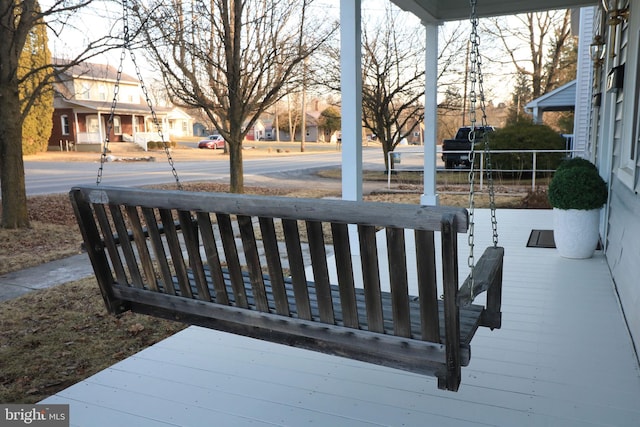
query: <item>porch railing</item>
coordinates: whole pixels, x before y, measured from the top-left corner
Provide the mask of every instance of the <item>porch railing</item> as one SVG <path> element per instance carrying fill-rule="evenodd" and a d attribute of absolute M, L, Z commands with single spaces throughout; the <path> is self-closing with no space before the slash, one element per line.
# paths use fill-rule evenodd
<path fill-rule="evenodd" d="M 538 157 L 542 154 L 554 154 L 563 155 L 567 157 L 576 153 L 583 153 L 583 150 L 490 150 L 491 155 L 516 154 L 531 156 L 531 168 L 509 169 L 492 168 L 493 172 L 520 173 L 527 172 L 531 172 L 531 187 L 534 192 L 536 188 L 536 177 L 538 173 L 547 173 L 554 172 L 556 169 L 547 169 L 538 166 Z M 394 173 L 405 172 L 424 172 L 424 150 L 398 150 L 400 151 L 389 152 L 387 162 L 387 185 L 390 190 L 392 177 Z M 452 173 L 468 172 L 469 168 L 460 168 L 446 169 L 441 159 L 442 151 L 440 147 L 436 151 L 436 162 L 437 172 Z M 476 154 L 479 158 L 479 168 L 477 169 L 479 180 L 479 189 L 483 190 L 485 173 L 484 162 L 485 155 L 484 151 L 477 151 Z M 459 154 L 469 154 L 468 150 L 455 151 L 451 150 L 446 153 Z"/>
<path fill-rule="evenodd" d="M 141 147 L 144 151 L 148 151 L 148 142 L 159 138 L 157 133 L 153 132 L 139 132 L 134 135 L 133 140 L 134 143 Z"/>
<path fill-rule="evenodd" d="M 103 142 L 103 138 L 99 132 L 77 132 L 77 143 L 82 144 L 100 144 Z"/>
<path fill-rule="evenodd" d="M 148 150 L 148 141 L 158 140 L 160 138 L 157 132 L 139 132 L 132 136 L 129 135 L 125 140 L 127 142 L 132 142 L 141 147 L 144 151 Z M 98 132 L 79 132 L 77 135 L 77 143 L 82 144 L 102 144 L 104 141 L 104 137 Z"/>

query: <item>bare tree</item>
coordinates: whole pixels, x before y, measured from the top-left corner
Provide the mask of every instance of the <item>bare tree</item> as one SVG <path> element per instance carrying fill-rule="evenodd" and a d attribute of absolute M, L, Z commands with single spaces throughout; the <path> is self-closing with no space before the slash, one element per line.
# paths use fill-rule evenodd
<path fill-rule="evenodd" d="M 557 75 L 560 71 L 563 54 L 563 49 L 570 40 L 570 10 L 556 10 L 511 16 L 507 18 L 497 18 L 489 20 L 490 25 L 485 26 L 485 31 L 499 39 L 506 52 L 508 60 L 503 62 L 494 58 L 494 62 L 506 65 L 510 63 L 514 65 L 518 73 L 529 77 L 531 81 L 532 98 L 534 99 L 549 92 L 557 87 L 558 81 Z"/>
<path fill-rule="evenodd" d="M 69 25 L 68 18 L 72 13 L 90 4 L 93 0 L 57 0 L 51 3 L 43 11 L 36 0 L 0 0 L 0 59 L 0 147 L 0 176 L 2 207 L 2 228 L 29 228 L 22 147 L 22 125 L 29 111 L 44 90 L 49 90 L 56 74 L 74 65 L 91 56 L 109 49 L 110 37 L 104 37 L 88 42 L 84 50 L 67 61 L 64 67 L 55 68 L 53 64 L 48 64 L 29 70 L 18 72 L 19 60 L 27 39 L 36 27 L 46 25 L 54 35 L 59 35 L 61 30 Z M 30 90 L 21 96 L 20 90 L 24 83 L 37 78 L 37 84 L 30 86 Z"/>
<path fill-rule="evenodd" d="M 421 102 L 424 97 L 424 33 L 405 25 L 398 10 L 388 7 L 383 18 L 382 28 L 378 29 L 363 27 L 363 126 L 376 135 L 382 146 L 386 167 L 389 152 L 393 151 L 400 141 L 411 134 L 424 118 L 424 107 Z"/>
<path fill-rule="evenodd" d="M 363 126 L 376 136 L 381 143 L 385 164 L 388 160 L 388 154 L 406 137 L 416 130 L 423 119 L 424 113 L 423 101 L 425 88 L 424 79 L 425 35 L 422 25 L 416 21 L 413 25 L 407 15 L 394 6 L 388 3 L 382 18 L 364 17 L 362 33 L 363 113 Z M 438 56 L 439 89 L 448 90 L 452 87 L 462 86 L 464 78 L 464 61 L 460 61 L 460 53 L 468 39 L 460 25 L 449 25 L 441 31 L 441 40 Z M 338 43 L 326 46 L 324 57 L 323 72 L 318 76 L 322 78 L 321 83 L 334 92 L 338 92 L 340 79 L 339 70 L 340 53 Z"/>
<path fill-rule="evenodd" d="M 338 26 L 321 17 L 321 9 L 314 9 L 314 19 L 308 19 L 314 0 L 271 0 L 160 0 L 147 6 L 141 3 L 137 9 L 153 60 L 163 73 L 166 87 L 175 104 L 202 109 L 228 143 L 230 158 L 230 186 L 232 192 L 243 193 L 242 141 L 263 112 L 284 96 L 283 89 L 287 83 L 296 88 L 301 78 L 302 64 Z"/>

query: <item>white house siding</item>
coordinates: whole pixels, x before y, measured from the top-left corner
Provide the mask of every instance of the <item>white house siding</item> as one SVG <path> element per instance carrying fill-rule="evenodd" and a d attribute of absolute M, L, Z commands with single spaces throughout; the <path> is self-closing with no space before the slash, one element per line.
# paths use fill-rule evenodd
<path fill-rule="evenodd" d="M 578 61 L 576 81 L 576 93 L 574 123 L 574 142 L 573 149 L 587 152 L 588 143 L 591 99 L 592 92 L 593 68 L 591 65 L 590 50 L 591 37 L 595 7 L 580 8 L 580 27 L 578 55 Z"/>
<path fill-rule="evenodd" d="M 607 67 L 603 75 L 602 85 L 606 91 L 606 75 L 610 68 L 625 63 L 625 85 L 617 94 L 605 93 L 604 101 L 609 103 L 613 114 L 604 114 L 600 120 L 604 130 L 598 142 L 598 151 L 605 161 L 600 161 L 601 171 L 611 168 L 608 178 L 610 182 L 610 203 L 608 209 L 606 245 L 606 255 L 632 337 L 635 343 L 636 352 L 640 353 L 640 248 L 640 199 L 636 182 L 635 190 L 628 182 L 623 182 L 620 168 L 623 164 L 624 146 L 630 139 L 638 140 L 633 136 L 636 117 L 634 102 L 638 88 L 636 65 L 639 45 L 638 34 L 640 6 L 640 0 L 633 0 L 630 9 L 632 15 L 628 25 L 617 36 L 620 49 L 614 58 L 607 54 Z M 607 148 L 608 141 L 612 141 L 613 147 Z M 608 119 L 612 123 L 610 127 L 605 123 Z"/>
<path fill-rule="evenodd" d="M 612 182 L 611 203 L 609 218 L 609 230 L 607 238 L 607 259 L 622 305 L 628 325 L 635 342 L 636 352 L 640 353 L 640 263 L 640 198 L 625 185 L 618 180 L 614 178 Z"/>

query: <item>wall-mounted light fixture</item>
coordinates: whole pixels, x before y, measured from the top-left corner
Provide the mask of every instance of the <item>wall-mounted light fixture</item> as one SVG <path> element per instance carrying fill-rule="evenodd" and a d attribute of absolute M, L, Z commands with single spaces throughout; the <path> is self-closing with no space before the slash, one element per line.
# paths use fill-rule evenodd
<path fill-rule="evenodd" d="M 608 17 L 607 22 L 610 27 L 610 57 L 613 58 L 616 56 L 616 35 L 620 24 L 627 21 L 629 16 L 629 0 L 601 0 L 602 6 Z"/>
<path fill-rule="evenodd" d="M 590 45 L 590 54 L 591 58 L 594 63 L 594 66 L 601 66 L 604 60 L 605 50 L 605 41 L 602 35 L 598 34 L 594 36 L 593 42 Z"/>
<path fill-rule="evenodd" d="M 604 9 L 607 13 L 609 17 L 608 25 L 617 25 L 623 22 L 628 20 L 629 14 L 629 0 L 602 0 L 602 5 Z"/>

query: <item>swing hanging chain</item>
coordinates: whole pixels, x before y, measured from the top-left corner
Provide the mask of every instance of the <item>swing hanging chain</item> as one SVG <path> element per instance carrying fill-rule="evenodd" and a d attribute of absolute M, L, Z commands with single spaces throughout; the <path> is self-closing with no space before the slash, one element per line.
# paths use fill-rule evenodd
<path fill-rule="evenodd" d="M 116 81 L 114 87 L 114 93 L 110 108 L 102 153 L 101 154 L 99 167 L 96 181 L 96 185 L 100 185 L 102 180 L 104 165 L 106 163 L 109 150 L 110 134 L 112 130 L 119 93 L 121 77 L 123 72 L 123 65 L 126 54 L 126 50 L 128 46 L 128 28 L 127 19 L 125 19 L 124 29 L 125 37 L 125 42 L 123 45 L 120 56 L 119 66 L 117 70 Z"/>
<path fill-rule="evenodd" d="M 152 121 L 162 142 L 165 153 L 178 189 L 183 190 L 169 147 L 166 141 L 151 99 L 144 81 L 134 53 L 130 46 L 129 17 L 127 0 L 122 0 L 123 12 L 123 46 L 121 51 L 119 67 L 117 71 L 116 82 L 114 88 L 114 95 L 110 111 L 107 130 L 104 147 L 98 172 L 97 185 L 102 181 L 103 168 L 108 152 L 109 137 L 113 124 L 118 97 L 124 61 L 126 57 L 126 53 L 128 50 L 147 105 L 150 111 L 152 117 Z"/>
<path fill-rule="evenodd" d="M 477 137 L 476 129 L 482 129 L 483 154 L 489 190 L 489 205 L 491 213 L 492 235 L 494 248 L 498 246 L 498 239 L 494 184 L 490 149 L 487 128 L 488 127 L 483 83 L 482 60 L 479 49 L 480 41 L 478 30 L 477 0 L 470 0 L 471 10 L 471 15 L 470 19 L 472 28 L 470 39 L 471 48 L 469 53 L 470 71 L 469 75 L 470 85 L 469 95 L 470 105 L 470 130 L 469 134 L 470 148 L 469 160 L 470 162 L 469 183 L 470 190 L 469 195 L 469 223 L 468 244 L 469 248 L 468 265 L 470 270 L 469 277 L 471 284 L 471 299 L 473 300 L 475 258 L 474 254 L 475 238 L 475 168 L 476 152 L 475 147 Z M 477 105 L 479 101 L 481 113 L 481 127 L 476 128 L 477 118 Z"/>
<path fill-rule="evenodd" d="M 471 8 L 470 22 L 472 27 L 469 42 L 471 46 L 468 59 L 470 63 L 469 77 L 470 83 L 469 98 L 470 106 L 469 110 L 470 118 L 470 130 L 469 134 L 470 148 L 469 158 L 470 164 L 470 170 L 468 175 L 469 187 L 469 230 L 467 238 L 469 249 L 468 262 L 469 274 L 469 278 L 471 282 L 471 291 L 473 294 L 475 259 L 474 254 L 475 236 L 474 232 L 475 224 L 475 166 L 476 154 L 475 149 L 476 131 L 475 133 L 477 117 L 476 110 L 477 96 L 476 92 L 477 64 L 477 27 L 478 23 L 476 7 L 476 0 L 470 0 Z"/>

